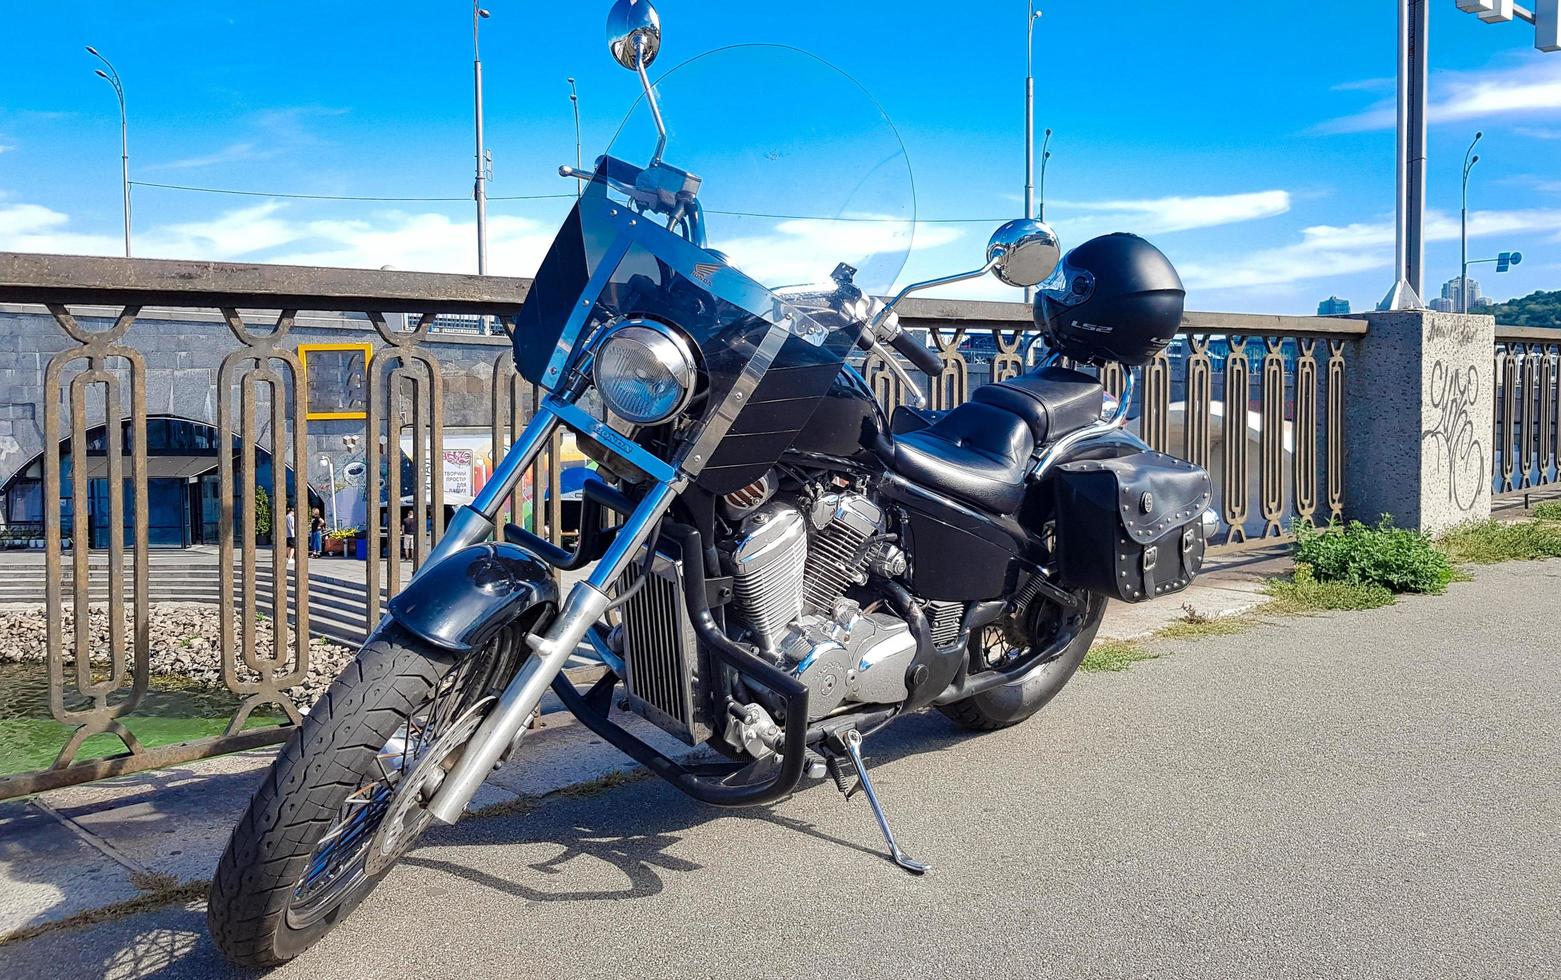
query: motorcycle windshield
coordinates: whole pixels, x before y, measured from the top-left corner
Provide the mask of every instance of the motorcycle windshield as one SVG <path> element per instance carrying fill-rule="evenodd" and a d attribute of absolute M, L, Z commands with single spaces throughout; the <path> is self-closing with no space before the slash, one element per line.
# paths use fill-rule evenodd
<path fill-rule="evenodd" d="M 793 442 L 830 386 L 867 319 L 863 295 L 886 292 L 904 264 L 914 223 L 913 192 L 902 145 L 881 110 L 849 76 L 794 48 L 742 45 L 711 53 L 671 71 L 656 86 L 668 132 L 661 168 L 625 162 L 653 159 L 659 140 L 644 102 L 629 116 L 543 261 L 515 325 L 515 357 L 520 374 L 544 388 L 555 390 L 603 327 L 625 317 L 649 316 L 674 326 L 696 345 L 702 381 L 667 459 L 715 494 L 742 487 L 762 475 Z M 656 191 L 697 186 L 697 204 L 673 219 L 650 202 Z M 758 121 L 752 127 L 733 124 L 742 117 Z"/>

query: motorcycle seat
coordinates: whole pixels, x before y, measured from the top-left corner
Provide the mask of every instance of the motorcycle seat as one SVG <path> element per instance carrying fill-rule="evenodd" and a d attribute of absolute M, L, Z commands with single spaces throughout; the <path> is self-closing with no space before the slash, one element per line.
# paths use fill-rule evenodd
<path fill-rule="evenodd" d="M 1057 366 L 1046 366 L 1022 375 L 979 387 L 972 395 L 972 401 L 1003 409 L 1018 416 L 1026 422 L 1036 445 L 1044 445 L 1050 437 L 1058 437 L 1098 420 L 1102 413 L 1104 393 L 1097 379 L 1081 372 Z"/>
<path fill-rule="evenodd" d="M 885 461 L 897 473 L 929 489 L 941 492 L 994 513 L 1014 513 L 1023 501 L 1025 478 L 1035 451 L 1049 441 L 1100 419 L 1104 392 L 1094 377 L 1065 368 L 1049 366 L 1000 382 L 979 387 L 968 402 L 946 412 L 924 412 L 901 406 L 893 416 Z"/>
<path fill-rule="evenodd" d="M 928 426 L 893 436 L 887 445 L 888 465 L 897 473 L 926 488 L 941 492 L 996 513 L 1013 513 L 1022 501 L 1025 475 L 1035 446 L 1029 425 L 1015 414 L 989 405 L 972 401 L 957 407 Z"/>

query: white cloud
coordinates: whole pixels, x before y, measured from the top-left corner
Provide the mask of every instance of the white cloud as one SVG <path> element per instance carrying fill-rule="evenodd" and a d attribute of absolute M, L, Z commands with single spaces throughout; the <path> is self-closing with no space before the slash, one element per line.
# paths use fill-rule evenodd
<path fill-rule="evenodd" d="M 1190 289 L 1235 289 L 1283 284 L 1391 267 L 1394 259 L 1395 228 L 1392 220 L 1335 226 L 1321 225 L 1303 229 L 1301 241 L 1287 245 L 1244 253 L 1223 259 L 1179 260 L 1178 268 Z M 1561 227 L 1561 209 L 1530 209 L 1507 211 L 1474 211 L 1469 214 L 1470 239 L 1500 234 L 1543 233 Z M 1450 241 L 1459 238 L 1458 217 L 1434 211 L 1427 214 L 1425 233 L 1426 241 Z"/>
<path fill-rule="evenodd" d="M 138 257 L 328 265 L 369 269 L 389 265 L 402 270 L 468 272 L 475 266 L 475 225 L 435 213 L 378 212 L 366 218 L 349 220 L 292 218 L 285 203 L 270 201 L 220 213 L 212 219 L 164 224 L 138 231 L 133 242 Z M 73 231 L 69 215 L 38 204 L 0 204 L 0 250 L 64 254 L 119 255 L 123 244 L 119 235 Z M 503 275 L 530 275 L 553 237 L 553 229 L 531 219 L 497 215 L 489 220 L 490 271 Z"/>
<path fill-rule="evenodd" d="M 1331 91 L 1377 91 L 1390 90 L 1396 88 L 1396 79 L 1392 77 L 1376 77 L 1339 83 L 1331 86 Z"/>
<path fill-rule="evenodd" d="M 1291 195 L 1282 189 L 1221 195 L 1173 196 L 1150 199 L 1079 202 L 1056 201 L 1049 206 L 1065 214 L 1055 224 L 1070 240 L 1082 241 L 1101 233 L 1113 231 L 1128 231 L 1144 235 L 1163 234 L 1257 220 L 1284 214 L 1291 209 Z"/>
<path fill-rule="evenodd" d="M 1519 135 L 1535 139 L 1549 141 L 1561 140 L 1561 128 L 1533 127 L 1518 127 L 1513 131 Z"/>
<path fill-rule="evenodd" d="M 857 283 L 869 291 L 886 290 L 900 269 L 901 259 L 908 251 L 933 249 L 961 239 L 964 230 L 947 224 L 912 223 L 892 218 L 873 219 L 871 215 L 853 215 L 849 220 L 807 219 L 785 219 L 772 222 L 749 218 L 740 219 L 724 230 L 712 223 L 711 243 L 730 257 L 733 264 L 757 280 L 770 286 L 824 282 L 837 262 L 848 262 L 858 268 Z"/>
<path fill-rule="evenodd" d="M 276 150 L 262 150 L 253 142 L 233 143 L 222 149 L 206 155 L 180 159 L 144 167 L 145 172 L 200 168 L 227 163 L 266 159 L 276 155 Z"/>
<path fill-rule="evenodd" d="M 15 146 L 13 145 L 0 144 L 0 154 L 5 154 L 3 153 L 9 152 L 15 149 Z"/>
<path fill-rule="evenodd" d="M 1437 72 L 1431 80 L 1428 122 L 1435 123 L 1490 119 L 1502 115 L 1536 116 L 1561 112 L 1561 61 L 1538 59 L 1512 68 L 1479 72 Z M 1386 100 L 1363 112 L 1328 121 L 1316 127 L 1317 131 L 1327 133 L 1345 133 L 1393 129 L 1396 125 L 1396 106 L 1394 100 Z"/>

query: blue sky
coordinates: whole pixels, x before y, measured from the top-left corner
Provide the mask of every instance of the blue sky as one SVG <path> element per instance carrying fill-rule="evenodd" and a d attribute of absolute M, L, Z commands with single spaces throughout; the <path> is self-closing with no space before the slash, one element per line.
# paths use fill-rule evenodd
<path fill-rule="evenodd" d="M 1245 4 L 1224 20 L 1208 16 L 1216 5 L 1130 0 L 1110 5 L 1067 0 L 1047 5 L 1037 28 L 1037 129 L 1054 128 L 1047 213 L 1067 245 L 1110 230 L 1137 231 L 1158 242 L 1182 270 L 1194 309 L 1309 313 L 1331 292 L 1368 307 L 1388 289 L 1392 264 L 1394 4 L 1386 1 Z M 0 249 L 116 254 L 120 247 L 117 107 L 82 45 L 94 44 L 113 60 L 128 87 L 133 178 L 144 181 L 308 194 L 466 198 L 472 186 L 470 8 L 457 0 L 294 4 L 78 0 L 70 4 L 13 4 L 0 48 Z M 997 217 L 1020 211 L 1025 6 L 1019 0 L 748 3 L 658 0 L 667 39 L 656 72 L 722 44 L 758 41 L 798 45 L 840 66 L 876 96 L 900 130 L 914 169 L 920 219 Z M 1458 178 L 1464 148 L 1477 127 L 1486 132 L 1471 194 L 1473 257 L 1521 248 L 1526 262 L 1505 277 L 1475 267 L 1487 292 L 1502 298 L 1561 285 L 1561 56 L 1537 53 L 1527 24 L 1486 25 L 1441 0 L 1433 3 L 1428 278 L 1435 285 L 1456 274 Z M 337 202 L 209 195 L 136 187 L 137 254 L 246 261 L 291 261 L 463 271 L 474 269 L 470 202 Z M 482 30 L 494 197 L 571 191 L 554 169 L 575 156 L 566 76 L 578 78 L 587 158 L 605 146 L 638 93 L 636 81 L 608 58 L 602 36 L 607 1 L 552 4 L 496 0 Z M 492 271 L 529 274 L 569 201 L 554 199 L 490 204 Z M 988 229 L 979 223 L 924 223 L 901 282 L 977 265 Z M 1018 298 L 992 280 L 950 288 L 953 295 Z"/>

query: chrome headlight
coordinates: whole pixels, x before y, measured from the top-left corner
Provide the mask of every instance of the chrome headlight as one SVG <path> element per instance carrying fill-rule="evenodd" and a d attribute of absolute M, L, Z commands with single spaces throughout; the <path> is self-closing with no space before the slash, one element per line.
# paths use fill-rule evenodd
<path fill-rule="evenodd" d="M 695 361 L 688 342 L 666 325 L 648 319 L 629 319 L 613 327 L 599 344 L 594 358 L 593 379 L 606 407 L 614 414 L 634 424 L 651 425 L 665 421 L 681 411 L 692 396 L 696 379 Z"/>

